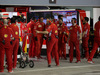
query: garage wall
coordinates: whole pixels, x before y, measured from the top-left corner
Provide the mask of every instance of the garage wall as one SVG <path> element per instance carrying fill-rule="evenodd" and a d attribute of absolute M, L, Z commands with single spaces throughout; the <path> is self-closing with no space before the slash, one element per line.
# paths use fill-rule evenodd
<path fill-rule="evenodd" d="M 28 6 L 32 5 L 45 6 L 100 6 L 100 0 L 56 0 L 56 4 L 49 4 L 49 0 L 0 0 L 0 5 L 30 5 Z"/>

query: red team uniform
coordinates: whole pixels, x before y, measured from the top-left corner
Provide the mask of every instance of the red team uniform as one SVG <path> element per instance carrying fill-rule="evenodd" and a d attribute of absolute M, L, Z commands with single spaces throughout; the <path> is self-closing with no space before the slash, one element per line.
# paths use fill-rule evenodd
<path fill-rule="evenodd" d="M 71 26 L 69 31 L 70 35 L 70 52 L 69 56 L 70 58 L 70 62 L 74 61 L 73 60 L 73 56 L 74 46 L 76 50 L 76 56 L 77 62 L 80 61 L 80 54 L 79 45 L 79 41 L 78 34 L 81 33 L 80 27 L 77 25 L 73 26 Z"/>

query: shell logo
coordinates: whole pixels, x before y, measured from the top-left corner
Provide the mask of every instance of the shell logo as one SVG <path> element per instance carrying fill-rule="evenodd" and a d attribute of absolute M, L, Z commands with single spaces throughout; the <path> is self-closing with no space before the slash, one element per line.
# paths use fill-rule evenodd
<path fill-rule="evenodd" d="M 55 33 L 59 32 L 57 31 L 56 29 Z"/>
<path fill-rule="evenodd" d="M 4 37 L 7 38 L 9 36 L 6 34 L 4 34 Z"/>
<path fill-rule="evenodd" d="M 18 32 L 16 30 L 15 34 L 18 35 Z"/>
<path fill-rule="evenodd" d="M 31 28 L 28 29 L 31 30 Z"/>

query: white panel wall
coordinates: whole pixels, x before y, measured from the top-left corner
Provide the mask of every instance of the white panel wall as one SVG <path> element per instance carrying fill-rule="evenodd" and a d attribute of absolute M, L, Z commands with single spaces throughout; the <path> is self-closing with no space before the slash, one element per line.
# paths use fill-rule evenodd
<path fill-rule="evenodd" d="M 93 25 L 94 23 L 93 27 L 98 20 L 99 15 L 100 17 L 100 8 L 93 8 Z"/>

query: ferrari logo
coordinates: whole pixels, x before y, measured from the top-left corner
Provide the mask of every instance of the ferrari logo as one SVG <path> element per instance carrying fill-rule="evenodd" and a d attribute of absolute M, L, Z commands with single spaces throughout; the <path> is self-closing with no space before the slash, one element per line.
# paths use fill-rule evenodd
<path fill-rule="evenodd" d="M 56 29 L 55 33 L 59 32 L 57 31 Z"/>
<path fill-rule="evenodd" d="M 14 26 L 16 26 L 15 24 Z"/>
<path fill-rule="evenodd" d="M 28 29 L 31 30 L 31 28 Z"/>
<path fill-rule="evenodd" d="M 38 27 L 42 27 L 40 24 Z"/>
<path fill-rule="evenodd" d="M 18 35 L 18 32 L 16 30 L 15 34 Z"/>
<path fill-rule="evenodd" d="M 63 27 L 64 29 L 64 26 Z"/>
<path fill-rule="evenodd" d="M 74 27 L 77 28 L 77 26 Z"/>
<path fill-rule="evenodd" d="M 7 38 L 9 36 L 6 34 L 4 34 L 4 37 Z"/>
<path fill-rule="evenodd" d="M 61 31 L 60 34 L 62 33 Z"/>

